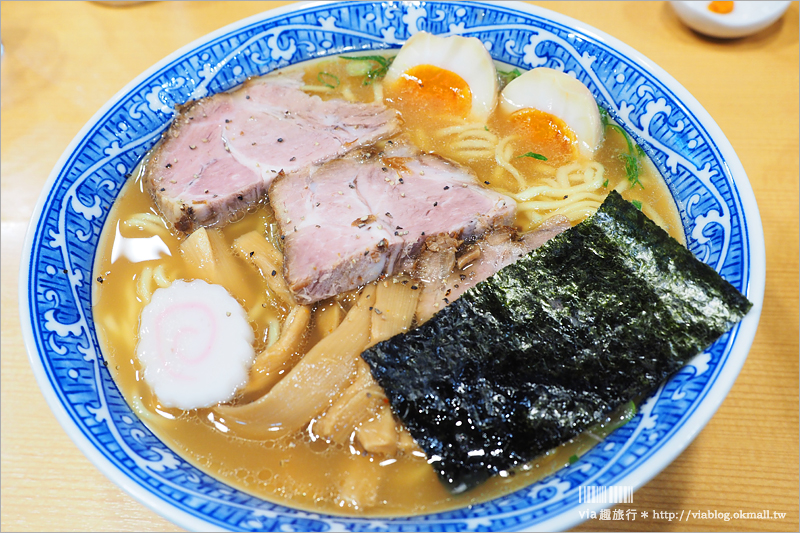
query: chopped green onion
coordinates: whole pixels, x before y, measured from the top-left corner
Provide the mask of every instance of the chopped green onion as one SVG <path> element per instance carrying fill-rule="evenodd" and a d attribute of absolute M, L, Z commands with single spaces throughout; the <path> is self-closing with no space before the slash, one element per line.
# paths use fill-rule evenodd
<path fill-rule="evenodd" d="M 606 177 L 605 181 L 604 181 L 602 186 L 604 187 L 608 187 L 609 181 L 608 177 L 607 179 Z"/>
<path fill-rule="evenodd" d="M 607 422 L 594 424 L 586 431 L 592 434 L 593 437 L 599 440 L 606 438 L 610 433 L 626 424 L 633 419 L 637 412 L 637 407 L 633 400 L 616 409 L 614 412 L 609 415 Z"/>
<path fill-rule="evenodd" d="M 570 465 L 576 463 L 579 459 L 580 458 L 576 455 L 573 455 L 569 457 L 568 461 Z"/>
<path fill-rule="evenodd" d="M 633 419 L 637 412 L 637 408 L 634 402 L 630 401 L 622 407 L 622 412 L 620 413 L 619 420 L 611 422 L 605 426 L 605 430 L 609 433 L 628 423 L 629 421 Z M 634 201 L 631 203 L 638 204 L 641 206 L 641 202 Z"/>
<path fill-rule="evenodd" d="M 341 59 L 356 61 L 373 61 L 378 63 L 382 65 L 386 65 L 391 64 L 391 62 L 394 58 L 394 56 L 388 58 L 383 56 L 377 55 L 365 55 L 363 56 L 340 56 Z"/>
<path fill-rule="evenodd" d="M 637 209 L 641 211 L 642 209 L 642 202 L 637 200 L 632 200 L 631 202 Z"/>
<path fill-rule="evenodd" d="M 532 152 L 528 152 L 517 157 L 517 158 L 528 157 L 543 161 L 548 161 L 547 157 L 544 156 L 540 154 Z"/>
<path fill-rule="evenodd" d="M 518 77 L 523 73 L 517 68 L 512 69 L 514 70 L 507 71 L 503 71 L 497 70 L 497 74 L 500 87 L 498 88 L 501 90 L 509 83 Z"/>
<path fill-rule="evenodd" d="M 338 77 L 330 73 L 322 71 L 318 73 L 317 78 L 320 83 L 329 88 L 335 89 L 340 85 L 340 81 Z M 331 84 L 335 81 L 335 85 Z"/>
<path fill-rule="evenodd" d="M 603 107 L 598 105 L 598 110 L 601 118 L 601 122 L 604 129 L 609 125 L 609 118 L 608 111 Z"/>
<path fill-rule="evenodd" d="M 362 78 L 368 74 L 372 69 L 374 63 L 367 61 L 346 61 L 345 71 L 348 76 L 356 78 Z"/>
<path fill-rule="evenodd" d="M 645 188 L 639 179 L 640 168 L 640 162 L 638 157 L 629 153 L 626 154 L 619 154 L 619 157 L 623 162 L 626 172 L 628 180 L 631 184 L 631 188 L 634 188 L 637 183 L 643 189 Z"/>
<path fill-rule="evenodd" d="M 619 154 L 619 158 L 623 162 L 628 180 L 633 188 L 638 184 L 643 189 L 645 189 L 639 178 L 641 170 L 641 164 L 640 159 L 646 155 L 642 148 L 637 144 L 633 143 L 627 132 L 620 126 L 611 122 L 609 116 L 608 111 L 598 104 L 598 108 L 604 129 L 607 128 L 617 131 L 622 135 L 627 145 L 628 153 Z"/>
<path fill-rule="evenodd" d="M 372 82 L 384 78 L 394 59 L 394 56 L 388 57 L 377 55 L 367 55 L 363 56 L 340 56 L 342 59 L 350 61 L 369 61 L 378 64 L 366 72 L 362 85 L 366 86 L 371 84 Z"/>

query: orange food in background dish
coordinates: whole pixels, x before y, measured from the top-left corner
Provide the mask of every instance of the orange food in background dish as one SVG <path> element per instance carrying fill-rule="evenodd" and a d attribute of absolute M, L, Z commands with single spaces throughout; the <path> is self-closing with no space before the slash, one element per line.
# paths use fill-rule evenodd
<path fill-rule="evenodd" d="M 708 8 L 711 11 L 718 14 L 728 14 L 732 12 L 734 8 L 734 1 L 713 1 L 709 3 Z"/>

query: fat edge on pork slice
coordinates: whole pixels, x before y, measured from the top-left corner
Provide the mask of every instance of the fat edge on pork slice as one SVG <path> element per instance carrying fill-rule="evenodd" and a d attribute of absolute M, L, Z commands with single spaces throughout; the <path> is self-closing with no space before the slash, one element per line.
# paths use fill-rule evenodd
<path fill-rule="evenodd" d="M 649 392 L 742 319 L 752 305 L 735 288 L 614 191 L 594 216 L 558 235 L 534 251 L 468 291 L 422 326 L 373 346 L 362 355 L 389 398 L 393 411 L 405 424 L 446 487 L 455 494 L 473 488 L 495 474 L 525 463 L 588 429 L 623 404 Z"/>

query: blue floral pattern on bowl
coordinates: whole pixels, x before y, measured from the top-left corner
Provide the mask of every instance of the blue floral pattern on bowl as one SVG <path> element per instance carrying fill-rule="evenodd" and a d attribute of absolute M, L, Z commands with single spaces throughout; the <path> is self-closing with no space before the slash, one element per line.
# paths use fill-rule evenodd
<path fill-rule="evenodd" d="M 113 99 L 79 135 L 52 176 L 52 186 L 42 195 L 41 213 L 28 234 L 30 261 L 22 267 L 26 290 L 23 300 L 32 363 L 47 398 L 67 415 L 62 421 L 82 448 L 90 447 L 96 464 L 149 505 L 186 527 L 211 527 L 236 530 L 466 531 L 566 527 L 579 521 L 577 513 L 565 519 L 565 513 L 578 509 L 580 485 L 621 485 L 654 456 L 670 446 L 685 446 L 699 427 L 686 439 L 687 424 L 715 386 L 722 371 L 730 366 L 735 378 L 753 335 L 734 363 L 729 362 L 740 330 L 738 326 L 696 358 L 646 401 L 633 421 L 619 429 L 575 463 L 536 484 L 491 502 L 445 513 L 394 519 L 362 519 L 317 515 L 266 502 L 217 481 L 180 458 L 151 433 L 129 409 L 105 367 L 92 321 L 92 271 L 96 246 L 109 209 L 133 168 L 169 125 L 175 105 L 232 88 L 249 77 L 320 56 L 358 50 L 396 48 L 417 31 L 478 37 L 496 60 L 525 69 L 546 66 L 568 72 L 587 85 L 599 101 L 648 153 L 666 180 L 678 206 L 689 249 L 747 295 L 754 275 L 751 264 L 753 235 L 744 216 L 742 196 L 719 147 L 720 138 L 712 136 L 693 110 L 672 89 L 631 51 L 558 20 L 568 20 L 527 6 L 457 2 L 349 2 L 311 5 L 270 12 L 216 32 L 151 69 Z"/>

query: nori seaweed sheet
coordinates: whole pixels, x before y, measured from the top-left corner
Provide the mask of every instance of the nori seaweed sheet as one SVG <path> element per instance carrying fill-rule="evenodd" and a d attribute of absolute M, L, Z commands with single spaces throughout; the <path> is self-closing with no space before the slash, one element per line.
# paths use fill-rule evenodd
<path fill-rule="evenodd" d="M 468 291 L 422 326 L 373 346 L 361 355 L 389 398 L 393 410 L 420 445 L 445 486 L 454 494 L 471 489 L 500 471 L 525 463 L 588 429 L 624 403 L 649 392 L 743 318 L 752 304 L 725 280 L 614 191 L 594 216 L 558 235 L 543 246 Z"/>

